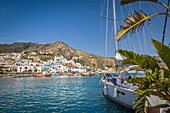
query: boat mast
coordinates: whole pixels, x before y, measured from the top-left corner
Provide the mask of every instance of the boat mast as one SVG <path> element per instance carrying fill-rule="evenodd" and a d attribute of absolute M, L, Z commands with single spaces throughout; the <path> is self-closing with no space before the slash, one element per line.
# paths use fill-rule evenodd
<path fill-rule="evenodd" d="M 115 4 L 115 0 L 113 0 L 113 15 L 114 29 L 114 35 L 115 49 L 115 56 L 114 60 L 115 58 L 116 70 L 116 74 L 118 74 L 118 68 L 116 56 L 117 50 L 117 46 L 116 33 L 116 13 L 115 8 L 116 10 Z"/>
<path fill-rule="evenodd" d="M 106 61 L 107 49 L 107 37 L 108 25 L 108 20 L 107 18 L 106 21 L 106 32 L 105 45 L 105 57 L 104 66 L 106 70 Z M 107 0 L 107 12 L 106 17 L 108 18 L 108 12 L 109 0 Z"/>
<path fill-rule="evenodd" d="M 116 17 L 115 4 L 115 0 L 113 0 L 113 16 L 114 20 L 113 18 L 114 24 L 114 34 L 115 48 L 115 55 L 116 57 L 117 50 L 117 46 L 116 33 Z"/>

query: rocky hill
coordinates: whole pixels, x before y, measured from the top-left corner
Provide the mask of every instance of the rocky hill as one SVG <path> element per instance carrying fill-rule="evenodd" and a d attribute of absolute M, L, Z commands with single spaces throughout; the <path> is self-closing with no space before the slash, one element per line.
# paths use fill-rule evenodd
<path fill-rule="evenodd" d="M 44 51 L 51 52 L 63 55 L 65 58 L 75 60 L 73 61 L 78 62 L 84 65 L 85 66 L 89 66 L 93 68 L 103 68 L 104 61 L 104 57 L 99 56 L 88 53 L 85 52 L 80 50 L 76 50 L 70 47 L 66 44 L 62 42 L 58 41 L 53 43 L 48 44 L 32 43 L 22 43 L 4 44 L 0 44 L 0 53 L 15 52 L 20 52 L 24 51 L 27 52 L 31 52 L 35 51 L 37 52 Z M 114 69 L 115 65 L 114 60 L 111 58 L 107 58 L 107 67 Z"/>

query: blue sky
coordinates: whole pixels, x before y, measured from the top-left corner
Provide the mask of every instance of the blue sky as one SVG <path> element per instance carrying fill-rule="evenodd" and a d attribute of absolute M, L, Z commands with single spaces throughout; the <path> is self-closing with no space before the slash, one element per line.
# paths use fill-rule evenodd
<path fill-rule="evenodd" d="M 103 16 L 107 15 L 106 14 L 106 7 L 105 0 L 44 0 L 0 0 L 0 43 L 26 42 L 34 42 L 49 43 L 58 41 L 62 41 L 70 46 L 75 49 L 79 49 L 97 55 L 104 56 L 105 24 L 106 19 L 100 17 L 101 11 Z M 161 41 L 164 21 L 164 16 L 160 16 L 159 18 L 156 17 L 152 18 L 152 23 L 149 29 L 152 31 L 153 35 L 151 33 L 147 28 L 144 29 L 146 38 L 147 51 L 145 51 L 145 46 L 143 36 L 143 31 L 139 31 L 138 35 L 141 41 L 142 52 L 140 49 L 139 43 L 136 33 L 131 38 L 127 38 L 123 41 L 118 43 L 118 48 L 122 48 L 130 50 L 134 50 L 139 53 L 147 53 L 151 55 L 157 55 L 150 41 L 151 37 Z M 123 18 L 122 14 L 127 17 L 129 13 L 133 10 L 138 10 L 140 3 L 134 3 L 130 5 L 122 6 L 123 13 L 121 13 L 119 2 L 121 0 L 116 0 L 116 6 L 117 18 Z M 159 12 L 165 12 L 166 10 L 161 6 L 156 4 L 145 2 L 141 2 L 142 9 L 147 15 L 154 14 L 154 11 Z M 113 22 L 109 20 L 108 41 L 108 48 L 107 57 L 114 57 Z M 170 41 L 169 35 L 170 37 L 170 23 L 168 17 L 167 29 L 169 28 L 166 34 L 165 45 Z M 112 9 L 112 0 L 109 0 L 109 17 L 113 18 Z M 119 28 L 118 26 L 124 22 L 121 20 L 117 22 L 117 28 Z M 161 0 L 165 3 L 167 1 Z M 134 44 L 130 44 L 131 41 Z M 101 1 L 102 3 L 102 9 L 101 6 Z"/>

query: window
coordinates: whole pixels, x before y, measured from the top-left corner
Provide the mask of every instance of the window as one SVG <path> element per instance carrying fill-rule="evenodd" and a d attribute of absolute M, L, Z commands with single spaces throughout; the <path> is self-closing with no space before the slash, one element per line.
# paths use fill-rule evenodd
<path fill-rule="evenodd" d="M 123 92 L 120 93 L 123 95 L 125 95 L 125 93 Z"/>

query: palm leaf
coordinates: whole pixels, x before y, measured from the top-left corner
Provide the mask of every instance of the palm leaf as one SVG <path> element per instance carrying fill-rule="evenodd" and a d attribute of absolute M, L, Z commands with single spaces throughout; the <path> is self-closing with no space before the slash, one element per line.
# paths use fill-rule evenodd
<path fill-rule="evenodd" d="M 135 2 L 142 1 L 147 1 L 154 2 L 158 2 L 158 0 L 121 0 L 120 5 L 123 5 Z"/>
<path fill-rule="evenodd" d="M 124 26 L 121 25 L 119 30 L 118 31 L 116 37 L 117 35 L 116 39 L 119 40 L 121 40 L 123 36 L 124 39 L 130 31 L 131 36 L 134 32 L 135 34 L 135 31 L 141 29 L 141 31 L 144 25 L 145 20 L 149 19 L 148 24 L 150 24 L 150 18 L 154 16 L 160 15 L 164 15 L 162 14 L 170 16 L 170 14 L 166 13 L 157 13 L 150 16 L 147 15 L 140 10 L 140 12 L 135 11 L 133 14 L 130 14 L 130 17 L 127 18 L 123 21 L 125 22 Z"/>
<path fill-rule="evenodd" d="M 156 49 L 157 51 L 157 52 L 161 58 L 167 66 L 170 72 L 170 48 L 169 47 L 164 45 L 160 42 L 153 39 L 151 39 L 151 41 Z"/>
<path fill-rule="evenodd" d="M 146 55 L 147 56 L 137 54 L 137 53 L 130 51 L 120 49 L 117 51 L 128 59 L 125 59 L 122 63 L 122 64 L 126 64 L 139 65 L 142 69 L 146 70 L 144 69 L 149 69 L 153 70 L 153 72 L 156 72 L 154 71 L 156 68 L 158 69 L 160 68 L 155 59 L 150 56 Z"/>
<path fill-rule="evenodd" d="M 170 107 L 170 105 L 166 104 L 160 104 L 156 106 L 153 107 L 156 108 L 163 108 Z"/>
<path fill-rule="evenodd" d="M 140 107 L 138 106 L 143 106 L 144 103 L 142 102 L 133 106 L 133 109 L 138 108 Z"/>

